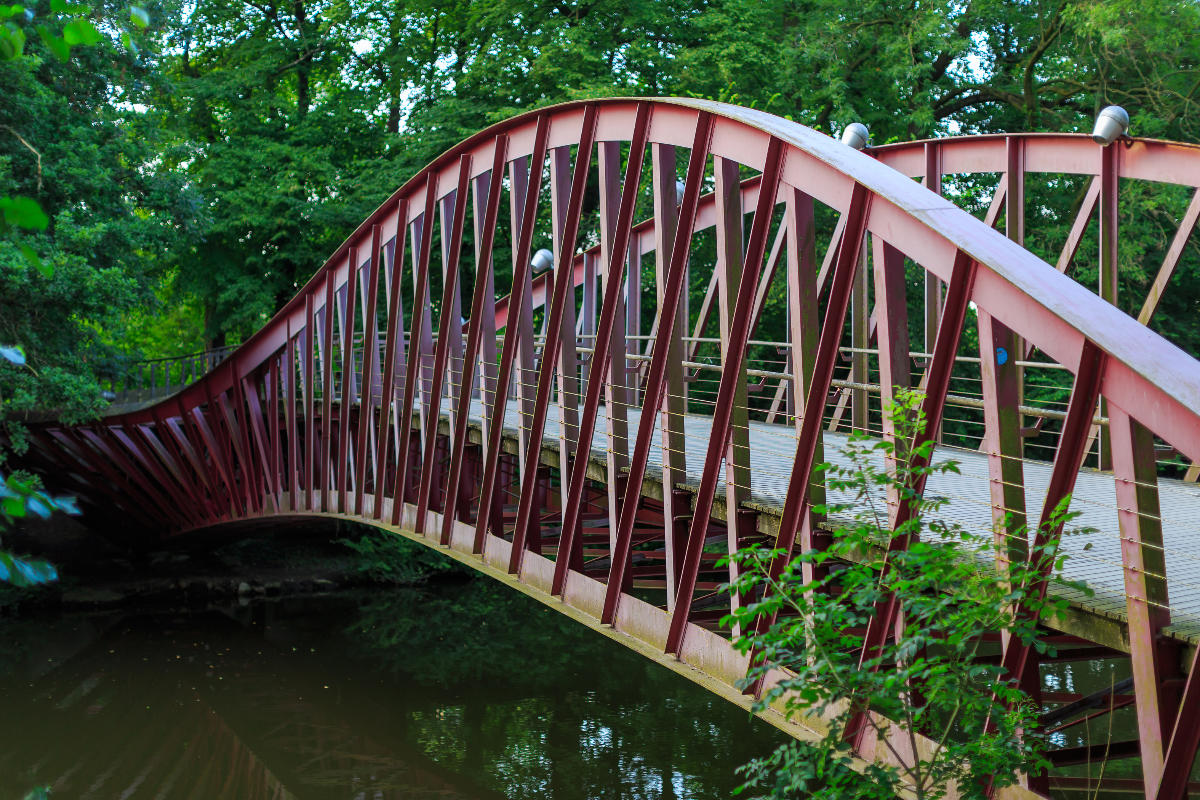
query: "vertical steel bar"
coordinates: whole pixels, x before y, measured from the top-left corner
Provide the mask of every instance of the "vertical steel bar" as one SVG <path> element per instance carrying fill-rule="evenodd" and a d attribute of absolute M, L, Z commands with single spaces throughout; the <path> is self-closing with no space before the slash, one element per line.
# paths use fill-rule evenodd
<path fill-rule="evenodd" d="M 675 262 L 674 248 L 679 245 L 690 251 L 692 231 L 690 226 L 683 226 L 679 199 L 677 195 L 676 150 L 674 146 L 655 143 L 651 147 L 655 249 L 655 273 L 659 310 L 655 323 L 660 332 L 650 343 L 654 351 L 664 350 L 664 400 L 650 404 L 651 395 L 644 392 L 638 437 L 648 418 L 653 425 L 653 414 L 658 411 L 661 431 L 662 477 L 665 525 L 668 592 L 667 607 L 674 608 L 676 591 L 673 585 L 680 565 L 675 563 L 674 554 L 682 549 L 682 543 L 676 543 L 673 521 L 682 514 L 676 507 L 673 489 L 686 480 L 686 441 L 684 429 L 686 411 L 684 353 L 682 338 L 688 327 L 688 319 L 677 311 L 673 315 L 674 323 L 666 329 L 661 327 L 665 318 L 662 312 L 670 268 Z M 686 258 L 680 265 L 682 292 L 689 291 Z M 618 531 L 610 531 L 610 541 L 615 552 Z M 630 502 L 630 491 L 623 486 L 625 502 Z"/>
<path fill-rule="evenodd" d="M 627 261 L 625 293 L 626 305 L 626 327 L 627 339 L 631 343 L 634 353 L 639 353 L 640 336 L 642 331 L 642 250 L 640 236 L 630 244 Z M 638 405 L 640 398 L 640 380 L 633 379 L 629 383 L 629 396 L 631 404 Z M 658 237 L 658 225 L 662 222 L 656 218 L 654 236 Z"/>
<path fill-rule="evenodd" d="M 1148 798 L 1154 798 L 1149 790 L 1161 781 L 1164 759 L 1164 743 L 1170 735 L 1173 716 L 1165 684 L 1176 670 L 1169 657 L 1176 654 L 1163 645 L 1162 631 L 1171 622 L 1153 433 L 1118 407 L 1110 406 L 1109 428 L 1112 436 L 1112 452 L 1128 622 L 1131 668 L 1133 677 L 1143 778 Z"/>
<path fill-rule="evenodd" d="M 425 318 L 426 312 L 431 311 L 428 301 L 428 269 L 432 237 L 433 215 L 438 187 L 438 175 L 430 169 L 426 178 L 421 233 L 417 235 L 415 225 L 413 239 L 414 265 L 414 304 L 411 312 L 410 327 L 412 338 L 407 355 L 402 403 L 395 411 L 400 433 L 397 440 L 398 462 L 395 486 L 393 493 L 392 524 L 398 526 L 409 484 L 413 409 L 423 357 L 424 330 L 431 325 Z M 394 257 L 395 269 L 394 282 L 399 284 L 403 253 L 399 250 Z M 420 421 L 423 431 L 427 426 L 427 419 L 421 416 Z"/>
<path fill-rule="evenodd" d="M 384 351 L 383 379 L 381 386 L 381 404 L 376 442 L 376 455 L 377 473 L 375 486 L 373 515 L 377 519 L 384 519 L 385 489 L 389 475 L 389 445 L 393 444 L 388 427 L 398 432 L 400 421 L 398 417 L 396 374 L 402 359 L 403 341 L 403 316 L 400 273 L 404 257 L 408 199 L 400 199 L 395 210 L 395 237 L 390 247 L 385 249 L 383 256 L 388 301 Z M 393 517 L 395 506 L 400 501 L 393 496 Z"/>
<path fill-rule="evenodd" d="M 507 135 L 496 139 L 496 158 L 502 159 L 497 167 L 493 162 L 494 170 L 477 178 L 473 186 L 474 205 L 476 212 L 473 217 L 476 267 L 476 280 L 484 282 L 483 294 L 486 299 L 480 312 L 472 311 L 472 321 L 478 315 L 480 327 L 478 351 L 479 371 L 479 394 L 481 410 L 481 430 L 488 430 L 493 415 L 492 408 L 495 402 L 497 362 L 495 303 L 495 273 L 491 250 L 495 232 L 495 218 L 499 205 L 486 205 L 494 190 L 498 204 L 503 180 L 503 174 L 508 142 Z M 487 249 L 483 248 L 487 224 L 491 225 Z M 492 223 L 485 223 L 485 208 L 487 214 L 493 214 Z M 498 184 L 493 191 L 492 183 Z M 485 451 L 483 458 L 490 457 Z"/>
<path fill-rule="evenodd" d="M 1035 599 L 1044 598 L 1054 561 L 1053 554 L 1061 534 L 1063 521 L 1055 515 L 1060 505 L 1069 498 L 1086 454 L 1088 433 L 1099 397 L 1105 354 L 1089 340 L 1085 340 L 1079 360 L 1079 365 L 1057 447 L 1047 493 L 1029 556 L 1036 562 L 1041 578 L 1029 594 Z M 1011 638 L 1004 648 L 1002 664 L 1009 675 L 1023 677 L 1032 647 Z"/>
<path fill-rule="evenodd" d="M 871 340 L 871 315 L 869 295 L 871 276 L 869 253 L 865 245 L 860 247 L 860 262 L 852 289 L 850 317 L 851 350 L 850 355 L 850 382 L 860 387 L 870 382 L 868 350 Z M 866 434 L 869 412 L 869 393 L 863 388 L 853 388 L 849 390 L 852 430 Z"/>
<path fill-rule="evenodd" d="M 569 186 L 569 196 L 564 210 L 557 195 L 565 188 L 556 180 L 564 166 L 554 167 L 559 158 L 552 159 L 551 201 L 554 212 L 563 211 L 559 240 L 555 241 L 556 261 L 555 277 L 549 312 L 548 334 L 542 353 L 533 418 L 531 422 L 529 458 L 522 473 L 522 483 L 509 567 L 509 573 L 519 574 L 527 543 L 536 532 L 540 509 L 535 507 L 535 492 L 539 480 L 540 449 L 550 402 L 552 380 L 558 376 L 560 396 L 560 414 L 566 409 L 562 404 L 564 388 L 563 376 L 558 364 L 565 343 L 562 336 L 568 335 L 573 346 L 575 333 L 573 324 L 568 329 L 564 324 L 574 313 L 573 256 L 578 236 L 583 201 L 593 157 L 597 108 L 594 104 L 585 107 L 574 171 Z M 566 479 L 573 471 L 568 460 L 573 455 L 564 447 L 561 452 L 560 474 Z M 578 464 L 581 470 L 587 469 L 585 464 Z M 572 407 L 578 401 L 571 400 Z M 578 435 L 577 427 L 572 434 Z"/>
<path fill-rule="evenodd" d="M 288 476 L 285 482 L 289 495 L 288 510 L 293 512 L 299 509 L 300 479 L 300 447 L 297 420 L 297 363 L 296 336 L 289 321 L 287 327 L 287 340 L 284 359 L 285 363 L 283 393 L 287 447 L 287 464 Z"/>
<path fill-rule="evenodd" d="M 613 303 L 611 332 L 607 343 L 608 367 L 603 366 L 603 348 L 599 337 L 605 328 L 603 320 L 611 282 L 636 284 L 637 278 L 624 275 L 622 261 L 630 248 L 630 231 L 620 232 L 624 199 L 620 177 L 620 143 L 611 141 L 599 142 L 600 220 L 600 270 L 604 296 L 601 302 L 601 319 L 590 364 L 593 375 L 604 383 L 607 446 L 605 455 L 607 507 L 610 548 L 615 544 L 615 534 L 618 523 L 623 470 L 628 466 L 629 409 L 632 403 L 626 345 L 628 319 L 626 314 L 627 298 L 620 298 Z M 639 144 L 644 152 L 647 138 L 643 127 L 648 124 L 649 112 L 645 105 L 639 107 L 628 164 L 637 166 L 636 180 L 640 182 L 645 153 L 634 153 Z M 590 448 L 590 434 L 584 431 L 581 420 L 580 446 Z M 629 226 L 633 226 L 631 209 Z M 568 529 L 564 526 L 564 539 Z"/>
<path fill-rule="evenodd" d="M 927 271 L 925 275 L 924 328 L 924 348 L 926 353 L 932 353 L 936 342 L 937 332 L 940 325 L 943 287 L 941 282 L 937 276 Z M 935 142 L 927 142 L 925 146 L 925 166 L 924 187 L 938 195 L 942 194 L 942 155 L 940 146 Z"/>
<path fill-rule="evenodd" d="M 1016 364 L 1020 352 L 1017 348 L 1018 338 L 1004 325 L 981 309 L 977 311 L 984 420 L 983 449 L 987 453 L 993 525 L 1005 561 L 1022 561 L 1027 557 L 1026 526 L 1026 508 L 1023 473 L 1023 440 L 1021 434 L 1019 373 Z"/>
<path fill-rule="evenodd" d="M 583 254 L 583 279 L 581 290 L 580 316 L 577 325 L 578 332 L 577 345 L 589 351 L 587 356 L 579 359 L 580 384 L 585 387 L 591 377 L 591 352 L 595 346 L 596 317 L 597 260 L 597 255 L 589 251 Z M 576 405 L 582 402 L 582 396 L 576 399 Z"/>
<path fill-rule="evenodd" d="M 518 322 L 526 312 L 526 293 L 516 291 L 528 283 L 530 268 L 529 260 L 543 168 L 546 158 L 549 121 L 547 115 L 540 115 L 537 122 L 532 162 L 519 215 L 516 210 L 518 180 L 511 180 L 514 215 L 520 217 L 514 229 L 518 244 L 514 249 L 514 276 L 512 298 L 517 307 L 510 310 L 509 323 L 505 334 L 497 380 L 497 393 L 492 425 L 487 432 L 487 446 L 485 450 L 489 455 L 485 462 L 473 551 L 481 554 L 488 528 L 494 521 L 499 525 L 498 508 L 493 508 L 493 503 L 498 497 L 497 474 L 500 461 L 500 447 L 508 395 L 504 389 L 508 386 L 519 341 L 531 335 L 531 330 L 524 331 Z M 509 173 L 516 178 L 523 170 L 518 168 Z"/>
<path fill-rule="evenodd" d="M 332 312 L 335 295 L 334 282 L 336 278 L 332 269 L 327 269 L 326 274 L 322 338 L 323 342 L 321 391 L 322 399 L 321 428 L 320 485 L 320 511 L 332 511 L 330 499 L 333 428 L 332 422 L 333 412 L 333 316 Z"/>
<path fill-rule="evenodd" d="M 897 391 L 911 387 L 910 360 L 911 345 L 909 332 L 904 254 L 889 244 L 877 234 L 872 237 L 873 253 L 873 266 L 877 321 L 878 360 L 882 431 L 884 439 L 894 446 L 886 459 L 888 472 L 894 477 L 900 475 L 898 457 L 902 459 L 907 443 L 897 439 L 897 432 L 892 410 L 897 398 Z M 901 501 L 900 487 L 889 484 L 887 497 L 889 522 L 894 526 Z"/>
<path fill-rule="evenodd" d="M 670 263 L 659 297 L 658 317 L 661 330 L 668 332 L 667 338 L 660 337 L 653 350 L 651 365 L 648 371 L 643 406 L 623 499 L 616 543 L 613 550 L 601 622 L 610 625 L 615 617 L 618 601 L 626 586 L 627 573 L 630 562 L 633 530 L 655 424 L 654 411 L 666 408 L 664 397 L 668 389 L 668 364 L 682 351 L 669 345 L 673 339 L 678 345 L 678 336 L 669 333 L 681 329 L 678 317 L 679 297 L 684 288 L 686 269 L 712 135 L 713 120 L 709 112 L 699 111 L 697 118 L 682 202 L 678 208 L 678 224 L 670 251 Z M 656 227 L 675 217 L 676 209 L 672 194 L 667 196 L 665 181 L 674 187 L 674 152 L 661 150 L 655 145 L 653 159 Z M 664 447 L 664 497 L 668 496 L 668 479 Z M 667 514 L 665 527 L 670 530 L 673 517 Z M 663 162 L 663 155 L 669 155 L 669 170 Z"/>
<path fill-rule="evenodd" d="M 282 426 L 282 409 L 280 405 L 280 371 L 283 354 L 282 348 L 279 353 L 269 359 L 264 388 L 264 411 L 267 415 L 267 435 L 269 447 L 268 483 L 271 489 L 276 512 L 282 511 L 283 473 L 281 432 Z"/>
<path fill-rule="evenodd" d="M 1099 293 L 1101 298 L 1114 305 L 1118 305 L 1119 264 L 1118 247 L 1119 239 L 1118 208 L 1120 167 L 1124 147 L 1118 144 L 1100 148 L 1101 158 L 1099 204 Z M 1103 427 L 1097 426 L 1092 429 L 1089 444 L 1092 438 L 1098 440 L 1099 468 L 1103 470 L 1111 469 L 1109 434 Z M 1108 415 L 1105 401 L 1101 397 L 1099 413 L 1102 418 Z"/>
<path fill-rule="evenodd" d="M 305 324 L 302 341 L 304 380 L 304 475 L 303 480 L 304 494 L 300 509 L 310 509 L 314 507 L 314 490 L 317 478 L 316 461 L 317 444 L 315 403 L 316 391 L 315 379 L 316 335 L 314 306 L 316 289 L 305 294 Z"/>
<path fill-rule="evenodd" d="M 357 452 L 354 513 L 362 516 L 367 470 L 367 454 L 369 447 L 369 433 L 374 417 L 375 389 L 378 378 L 377 307 L 379 274 L 380 270 L 379 254 L 381 245 L 381 234 L 379 225 L 372 225 L 371 242 L 367 265 L 368 273 L 366 303 L 363 320 L 364 338 L 363 372 L 366 378 L 359 399 L 359 413 L 356 454 Z M 380 464 L 377 460 L 372 478 L 378 485 Z"/>
<path fill-rule="evenodd" d="M 721 381 L 732 380 L 732 390 L 726 399 L 728 404 L 729 444 L 718 458 L 724 457 L 727 554 L 734 555 L 740 546 L 736 516 L 743 503 L 748 500 L 751 474 L 749 435 L 749 417 L 745 343 L 733 340 L 736 313 L 748 314 L 746 340 L 753 328 L 753 297 L 749 307 L 737 307 L 743 282 L 743 261 L 747 258 L 743 240 L 744 210 L 742 206 L 739 165 L 736 161 L 714 157 L 714 192 L 716 207 L 716 262 L 714 273 L 717 285 L 720 347 L 722 362 Z M 760 200 L 754 222 L 756 226 L 769 225 L 775 198 L 769 197 L 764 215 L 762 198 L 772 193 L 772 187 L 764 186 L 760 190 Z M 753 276 L 756 296 L 761 259 L 747 266 Z M 737 579 L 737 563 L 731 559 L 728 565 L 728 576 L 731 583 Z M 737 610 L 740 597 L 730 593 L 731 613 Z M 723 412 L 719 403 L 714 409 L 714 418 Z M 719 435 L 714 427 L 712 436 Z"/>
<path fill-rule="evenodd" d="M 557 288 L 559 271 L 565 271 L 567 290 L 562 299 L 563 306 L 560 312 L 561 325 L 558 329 L 548 328 L 542 358 L 544 363 L 551 338 L 558 338 L 556 361 L 558 365 L 557 379 L 560 470 L 564 485 L 578 437 L 578 410 L 582 399 L 578 378 L 579 368 L 576 344 L 576 294 L 574 286 L 574 256 L 575 242 L 565 243 L 563 234 L 571 224 L 569 208 L 572 184 L 570 146 L 551 149 L 550 167 L 552 240 L 554 251 L 554 284 Z M 554 311 L 552 306 L 544 311 L 547 323 Z M 587 156 L 588 167 L 594 157 L 590 151 Z M 581 163 L 584 159 L 579 155 L 576 164 Z M 569 251 L 563 253 L 563 247 L 570 247 Z M 582 154 L 582 142 L 578 152 Z"/>
<path fill-rule="evenodd" d="M 578 546 L 584 489 L 587 479 L 585 465 L 589 459 L 602 385 L 607 397 L 612 397 L 613 390 L 604 379 L 606 375 L 620 387 L 628 378 L 628 372 L 616 373 L 612 366 L 618 357 L 624 362 L 624 326 L 622 291 L 622 262 L 627 255 L 645 156 L 651 112 L 650 104 L 642 103 L 638 107 L 620 199 L 615 204 L 616 172 L 619 168 L 620 150 L 616 143 L 602 142 L 600 148 L 602 253 L 607 256 L 603 270 L 604 290 L 593 358 L 593 381 L 588 383 L 580 422 L 579 447 L 576 459 L 580 467 L 570 472 L 564 507 L 563 524 L 551 593 L 560 596 L 565 588 L 568 568 L 582 569 L 582 549 Z M 610 451 L 607 462 L 610 486 L 619 482 L 620 468 L 612 468 L 615 460 Z M 608 489 L 610 526 L 616 529 L 614 491 Z M 619 420 L 626 422 L 625 409 L 621 406 Z M 611 451 L 613 435 L 611 426 L 609 436 Z M 614 410 L 609 408 L 610 425 Z"/>
<path fill-rule="evenodd" d="M 357 307 L 356 298 L 360 264 L 357 245 L 351 245 L 348 254 L 349 272 L 345 290 L 348 301 L 342 316 L 343 351 L 342 362 L 342 384 L 339 409 L 336 484 L 338 500 L 337 511 L 342 514 L 348 514 L 349 482 L 360 480 L 360 476 L 351 474 L 353 454 L 350 439 L 350 424 L 351 408 L 355 402 L 354 353 L 353 346 Z"/>
<path fill-rule="evenodd" d="M 434 472 L 440 468 L 435 455 L 442 404 L 442 397 L 447 377 L 447 361 L 452 356 L 451 337 L 458 339 L 461 328 L 461 306 L 456 311 L 454 299 L 459 296 L 459 264 L 472 160 L 468 153 L 459 158 L 455 208 L 449 228 L 443 226 L 442 235 L 448 246 L 443 262 L 444 278 L 432 379 L 430 401 L 433 411 L 430 423 L 433 429 L 425 440 L 421 476 L 417 499 L 417 515 L 414 527 L 417 534 L 424 534 L 426 526 L 426 515 L 430 508 Z M 451 412 L 450 424 L 453 430 L 456 416 L 468 415 L 469 409 L 461 408 L 459 412 Z M 444 508 L 446 516 L 453 516 L 453 507 Z M 452 376 L 450 397 L 455 396 Z"/>
<path fill-rule="evenodd" d="M 515 240 L 512 248 L 514 283 L 510 291 L 510 306 L 519 293 L 522 299 L 520 304 L 509 309 L 507 329 L 517 328 L 517 369 L 512 373 L 518 414 L 518 465 L 527 464 L 527 452 L 530 445 L 528 431 L 533 412 L 533 397 L 536 385 L 534 332 L 532 318 L 532 271 L 527 264 L 517 264 L 516 259 L 520 248 L 517 240 L 522 234 L 525 217 L 525 201 L 529 195 L 530 183 L 541 184 L 544 161 L 534 161 L 531 167 L 529 158 L 519 158 L 509 163 L 511 237 Z M 519 272 L 523 276 L 520 283 L 514 281 Z M 507 388 L 508 379 L 498 385 Z M 532 252 L 532 242 L 528 250 Z"/>
<path fill-rule="evenodd" d="M 507 157 L 508 137 L 500 134 L 495 140 L 492 167 L 485 180 L 482 176 L 475 181 L 474 194 L 476 237 L 476 275 L 463 362 L 464 372 L 455 404 L 464 410 L 470 402 L 471 372 L 481 351 L 485 354 L 482 361 L 487 359 L 487 338 L 491 338 L 492 361 L 489 369 L 481 364 L 481 405 L 485 410 L 494 392 L 495 360 L 494 275 L 492 255 L 503 183 L 503 172 Z M 453 526 L 452 512 L 458 508 L 466 453 L 468 413 L 461 413 L 454 418 L 451 458 L 447 484 L 447 494 L 440 541 L 443 546 L 450 545 Z M 482 430 L 486 439 L 491 426 L 492 414 L 485 412 Z M 484 458 L 496 456 L 489 451 L 484 451 Z"/>
<path fill-rule="evenodd" d="M 751 328 L 753 304 L 764 256 L 784 160 L 784 147 L 780 140 L 772 138 L 768 145 L 757 206 L 738 281 L 725 351 L 705 463 L 695 501 L 678 592 L 673 610 L 665 648 L 668 653 L 679 653 L 687 624 L 720 473 L 721 462 L 729 457 L 735 418 L 735 397 L 746 388 L 744 367 Z M 729 544 L 731 551 L 736 551 L 739 507 L 727 507 L 727 528 L 732 529 Z M 723 171 L 730 177 L 729 169 L 719 161 L 716 165 L 718 206 L 729 202 L 730 194 L 722 191 L 729 184 L 722 184 L 720 176 Z M 742 258 L 740 241 L 736 252 L 726 251 L 725 258 Z M 732 215 L 718 211 L 733 228 Z M 737 191 L 736 172 L 732 190 Z M 731 277 L 729 270 L 721 278 Z M 735 221 L 740 229 L 740 218 Z"/>
<path fill-rule="evenodd" d="M 804 433 L 803 409 L 809 408 L 808 397 L 816 375 L 816 362 L 820 332 L 818 328 L 818 302 L 820 291 L 817 281 L 814 202 L 811 196 L 798 189 L 785 187 L 785 226 L 787 233 L 787 284 L 791 349 L 791 362 L 796 432 L 798 437 Z M 825 502 L 824 482 L 817 477 L 808 482 L 809 503 L 799 519 L 798 526 L 802 551 L 817 549 L 819 519 L 813 508 Z M 813 443 L 813 464 L 824 461 L 823 440 L 818 434 Z M 816 576 L 811 564 L 804 567 L 803 577 L 808 582 Z M 818 421 L 824 403 L 817 407 Z"/>

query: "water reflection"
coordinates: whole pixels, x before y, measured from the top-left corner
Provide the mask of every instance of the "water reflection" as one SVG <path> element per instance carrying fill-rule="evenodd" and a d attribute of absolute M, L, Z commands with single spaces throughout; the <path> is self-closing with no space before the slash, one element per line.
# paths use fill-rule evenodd
<path fill-rule="evenodd" d="M 41 786 L 63 797 L 344 798 L 728 798 L 737 785 L 733 767 L 774 748 L 783 736 L 735 707 L 508 588 L 478 580 L 419 589 L 299 602 L 260 603 L 226 610 L 165 615 L 76 617 L 34 625 L 0 624 L 5 646 L 0 661 L 0 797 L 22 797 Z"/>

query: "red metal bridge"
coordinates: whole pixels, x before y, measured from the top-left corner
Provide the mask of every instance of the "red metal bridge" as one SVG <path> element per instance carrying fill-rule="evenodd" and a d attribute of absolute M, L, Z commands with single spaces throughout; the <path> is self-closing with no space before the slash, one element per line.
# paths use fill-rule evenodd
<path fill-rule="evenodd" d="M 788 550 L 819 547 L 834 523 L 813 511 L 828 497 L 815 465 L 834 459 L 848 430 L 895 437 L 883 409 L 901 387 L 917 387 L 940 453 L 959 460 L 962 474 L 938 476 L 925 489 L 950 499 L 944 513 L 987 532 L 1031 529 L 1054 540 L 1049 512 L 1067 495 L 1093 533 L 1086 542 L 1066 538 L 1067 576 L 1091 586 L 1055 624 L 1060 660 L 1117 659 L 1133 678 L 1104 701 L 1136 719 L 1137 739 L 1052 751 L 1050 778 L 1005 793 L 1097 789 L 1097 779 L 1071 771 L 1071 765 L 1123 760 L 1102 788 L 1160 798 L 1185 797 L 1200 737 L 1200 681 L 1194 655 L 1200 636 L 1200 487 L 1200 363 L 1150 328 L 1200 214 L 1200 147 L 1126 138 L 1105 146 L 1082 134 L 962 137 L 857 150 L 801 126 L 760 112 L 705 101 L 613 99 L 564 105 L 525 114 L 483 131 L 440 157 L 375 210 L 273 320 L 223 360 L 157 364 L 151 382 L 94 425 L 34 427 L 28 463 L 81 498 L 89 523 L 138 545 L 231 522 L 320 515 L 355 520 L 408 536 L 513 585 L 745 705 L 734 684 L 748 667 L 716 625 L 737 599 L 716 592 L 735 567 L 716 567 L 721 551 L 763 540 Z M 1180 222 L 1137 318 L 1118 310 L 1118 192 L 1141 185 L 1182 192 Z M 1095 716 L 1081 693 L 1045 684 L 1041 700 L 1060 706 L 1063 729 Z M 1049 216 L 1067 221 L 1052 265 L 1023 246 Z M 1039 666 L 1036 652 L 1008 640 L 1001 656 L 1014 675 Z M 1075 187 L 1072 209 L 1048 209 L 1040 191 Z M 1078 261 L 1099 274 L 1097 292 L 1066 275 Z M 869 740 L 859 755 L 885 757 Z"/>

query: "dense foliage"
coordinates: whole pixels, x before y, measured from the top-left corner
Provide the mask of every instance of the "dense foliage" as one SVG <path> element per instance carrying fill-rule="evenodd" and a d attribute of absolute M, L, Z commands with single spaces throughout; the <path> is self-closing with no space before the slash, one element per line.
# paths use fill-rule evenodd
<path fill-rule="evenodd" d="M 1084 129 L 1099 106 L 1118 101 L 1131 109 L 1136 133 L 1191 140 L 1198 138 L 1196 109 L 1199 7 L 1183 0 L 937 2 L 903 7 L 879 1 L 847 7 L 827 0 L 665 0 L 661 2 L 508 0 L 391 2 L 387 0 L 273 0 L 162 2 L 145 6 L 41 0 L 6 12 L 0 23 L 0 197 L 34 201 L 45 216 L 7 202 L 4 227 L 0 247 L 0 344 L 24 346 L 28 369 L 0 368 L 2 414 L 52 408 L 68 418 L 81 418 L 98 410 L 103 381 L 135 357 L 171 355 L 246 337 L 289 297 L 363 216 L 431 158 L 468 134 L 518 111 L 580 97 L 607 95 L 694 95 L 756 106 L 833 133 L 851 119 L 867 122 L 877 142 L 971 131 Z M 1125 297 L 1139 300 L 1186 200 L 1151 192 L 1123 201 Z M 1050 254 L 1065 235 L 1080 187 L 1063 181 L 1030 227 L 1034 250 Z M 1195 291 L 1170 291 L 1160 317 L 1164 333 L 1200 353 Z M 1181 284 L 1196 276 L 1197 254 L 1192 244 L 1182 266 Z M 1094 267 L 1082 253 L 1078 278 L 1094 283 Z M 783 324 L 779 314 L 767 313 L 766 326 Z"/>

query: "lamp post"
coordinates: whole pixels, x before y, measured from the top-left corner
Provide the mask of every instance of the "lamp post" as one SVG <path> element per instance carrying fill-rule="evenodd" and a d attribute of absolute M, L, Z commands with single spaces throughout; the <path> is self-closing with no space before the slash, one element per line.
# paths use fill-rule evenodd
<path fill-rule="evenodd" d="M 869 138 L 869 130 L 866 125 L 859 122 L 849 123 L 843 130 L 841 137 L 842 143 L 856 150 L 861 150 L 868 146 Z"/>
<path fill-rule="evenodd" d="M 1096 119 L 1091 138 L 1098 144 L 1105 146 L 1109 145 L 1128 132 L 1130 119 L 1126 110 L 1119 106 L 1111 105 L 1101 110 Z"/>

